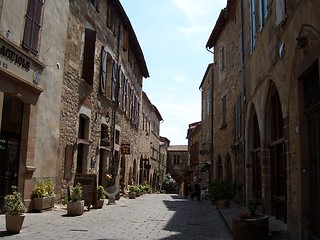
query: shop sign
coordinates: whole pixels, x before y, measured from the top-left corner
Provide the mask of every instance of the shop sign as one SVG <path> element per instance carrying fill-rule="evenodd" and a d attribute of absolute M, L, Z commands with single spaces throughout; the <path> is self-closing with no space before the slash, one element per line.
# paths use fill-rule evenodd
<path fill-rule="evenodd" d="M 15 75 L 20 77 L 30 82 L 38 83 L 39 79 L 39 71 L 35 66 L 35 62 L 25 54 L 1 39 L 0 40 L 0 69 L 4 69 Z"/>
<path fill-rule="evenodd" d="M 130 144 L 121 144 L 121 154 L 126 155 L 130 154 Z"/>

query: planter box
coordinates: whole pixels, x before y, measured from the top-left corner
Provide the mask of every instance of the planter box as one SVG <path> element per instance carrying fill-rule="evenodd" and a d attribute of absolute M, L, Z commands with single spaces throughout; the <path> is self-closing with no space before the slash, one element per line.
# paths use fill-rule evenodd
<path fill-rule="evenodd" d="M 26 215 L 11 215 L 7 213 L 6 213 L 5 217 L 6 223 L 6 228 L 9 233 L 15 233 L 15 234 L 19 233 L 22 227 L 25 216 Z"/>
<path fill-rule="evenodd" d="M 257 215 L 257 217 L 255 218 L 247 219 L 233 218 L 232 221 L 233 239 L 236 240 L 260 240 L 267 239 L 269 230 L 268 217 L 269 216 L 261 215 Z"/>
<path fill-rule="evenodd" d="M 50 209 L 54 206 L 54 198 L 52 197 L 45 197 L 43 198 L 33 198 L 33 209 L 37 211 L 49 210 Z"/>

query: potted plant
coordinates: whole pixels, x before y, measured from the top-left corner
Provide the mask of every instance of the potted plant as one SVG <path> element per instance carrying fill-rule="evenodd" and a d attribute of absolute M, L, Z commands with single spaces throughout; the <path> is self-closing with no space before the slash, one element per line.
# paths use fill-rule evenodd
<path fill-rule="evenodd" d="M 12 186 L 12 194 L 6 195 L 4 198 L 4 205 L 6 213 L 5 217 L 6 223 L 6 228 L 8 232 L 13 233 L 19 233 L 22 227 L 25 216 L 26 209 L 23 202 L 21 195 L 21 194 L 18 190 L 17 186 Z"/>
<path fill-rule="evenodd" d="M 37 211 L 41 211 L 51 209 L 54 205 L 54 189 L 53 182 L 50 178 L 49 180 L 44 180 L 36 182 L 33 188 L 32 195 L 33 205 L 33 209 Z"/>
<path fill-rule="evenodd" d="M 105 190 L 103 186 L 99 185 L 97 188 L 97 203 L 95 207 L 96 208 L 102 208 L 103 206 L 104 200 L 106 197 Z"/>
<path fill-rule="evenodd" d="M 132 185 L 131 184 L 128 188 L 129 190 L 128 195 L 130 200 L 131 199 L 135 199 L 136 197 L 136 187 Z"/>
<path fill-rule="evenodd" d="M 247 240 L 266 239 L 268 235 L 269 229 L 268 216 L 261 214 L 257 214 L 256 211 L 258 207 L 263 205 L 263 199 L 256 197 L 252 197 L 247 200 L 247 205 L 249 213 L 242 211 L 239 216 L 232 219 L 233 239 L 236 240 Z"/>
<path fill-rule="evenodd" d="M 77 183 L 72 189 L 71 191 L 70 198 L 67 204 L 67 215 L 74 216 L 78 216 L 83 214 L 84 210 L 84 202 L 82 199 L 83 189 L 80 183 Z"/>
<path fill-rule="evenodd" d="M 231 199 L 233 199 L 237 192 L 237 188 L 236 184 L 226 180 L 215 179 L 210 183 L 209 188 L 209 197 L 211 200 L 216 206 L 216 207 L 220 209 L 225 208 L 229 208 L 229 203 Z"/>

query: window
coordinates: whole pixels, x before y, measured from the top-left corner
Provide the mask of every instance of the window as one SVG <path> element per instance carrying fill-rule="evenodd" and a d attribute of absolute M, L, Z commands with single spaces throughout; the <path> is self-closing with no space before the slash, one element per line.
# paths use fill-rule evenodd
<path fill-rule="evenodd" d="M 235 135 L 235 140 L 236 140 L 240 139 L 242 134 L 241 131 L 242 127 L 241 110 L 241 94 L 236 100 L 236 102 L 234 108 L 234 115 Z"/>
<path fill-rule="evenodd" d="M 127 110 L 128 96 L 128 78 L 124 77 L 123 95 L 123 102 L 122 109 L 126 114 Z"/>
<path fill-rule="evenodd" d="M 250 0 L 250 53 L 252 53 L 255 45 L 256 35 L 256 30 L 255 17 L 255 13 L 254 0 Z"/>
<path fill-rule="evenodd" d="M 262 29 L 268 14 L 268 0 L 259 0 L 260 2 L 260 30 Z"/>
<path fill-rule="evenodd" d="M 86 28 L 85 31 L 84 49 L 83 54 L 83 62 L 82 77 L 88 84 L 93 85 L 94 65 L 95 51 L 96 31 L 88 28 Z"/>
<path fill-rule="evenodd" d="M 222 116 L 222 120 L 221 127 L 225 127 L 227 126 L 226 115 L 227 110 L 226 107 L 226 96 L 223 97 L 221 103 L 222 101 L 222 110 L 221 114 Z"/>
<path fill-rule="evenodd" d="M 93 7 L 95 7 L 96 11 L 99 12 L 99 8 L 100 0 L 89 0 Z"/>
<path fill-rule="evenodd" d="M 38 53 L 39 43 L 42 14 L 44 1 L 42 0 L 29 0 L 28 2 L 25 25 L 23 38 L 22 45 L 25 49 L 29 51 L 33 54 L 35 55 Z"/>
<path fill-rule="evenodd" d="M 101 130 L 100 141 L 100 145 L 103 146 L 110 146 L 110 140 L 109 129 L 107 125 L 101 125 Z"/>
<path fill-rule="evenodd" d="M 178 155 L 174 155 L 173 158 L 173 164 L 175 165 L 179 165 L 180 163 L 180 156 Z"/>
<path fill-rule="evenodd" d="M 225 47 L 223 47 L 225 46 L 221 47 L 220 54 L 220 70 L 224 70 L 226 66 L 225 51 Z"/>
<path fill-rule="evenodd" d="M 102 46 L 101 53 L 101 62 L 100 85 L 100 90 L 104 95 L 106 92 L 106 87 L 107 69 L 107 52 L 104 46 Z"/>
<path fill-rule="evenodd" d="M 277 26 L 281 24 L 281 23 L 285 21 L 286 17 L 286 1 L 284 0 L 279 0 L 275 1 L 276 6 L 275 13 L 275 25 Z"/>
<path fill-rule="evenodd" d="M 86 115 L 80 114 L 79 118 L 79 122 L 78 137 L 79 139 L 83 139 L 88 140 L 89 138 L 89 119 Z"/>
<path fill-rule="evenodd" d="M 114 60 L 112 70 L 112 84 L 111 88 L 112 94 L 111 92 L 112 96 L 111 94 L 112 101 L 116 101 L 117 93 L 118 92 L 117 87 L 118 71 L 118 66 L 116 62 Z"/>

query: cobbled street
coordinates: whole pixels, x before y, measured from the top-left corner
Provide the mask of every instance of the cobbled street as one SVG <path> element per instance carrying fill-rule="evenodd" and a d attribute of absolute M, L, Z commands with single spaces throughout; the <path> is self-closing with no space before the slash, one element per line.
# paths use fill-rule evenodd
<path fill-rule="evenodd" d="M 64 206 L 56 205 L 53 210 L 41 213 L 29 213 L 27 214 L 20 234 L 12 235 L 8 235 L 5 228 L 5 215 L 0 215 L 0 237 L 3 239 L 39 239 L 43 240 L 58 239 L 72 239 L 76 240 L 81 239 L 109 240 L 158 239 L 210 240 L 217 239 L 232 239 L 231 235 L 214 205 L 209 201 L 198 201 L 184 198 L 178 195 L 160 194 L 146 194 L 135 199 L 122 198 L 113 205 L 108 205 L 106 199 L 102 209 L 90 209 L 90 211 L 85 211 L 82 216 L 72 217 L 66 216 L 66 210 Z"/>

